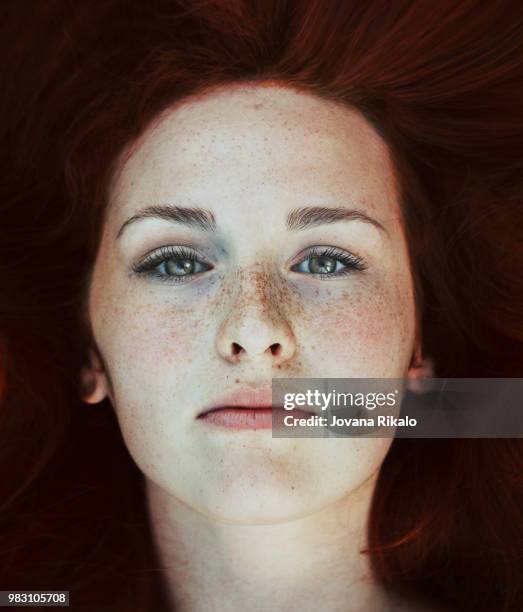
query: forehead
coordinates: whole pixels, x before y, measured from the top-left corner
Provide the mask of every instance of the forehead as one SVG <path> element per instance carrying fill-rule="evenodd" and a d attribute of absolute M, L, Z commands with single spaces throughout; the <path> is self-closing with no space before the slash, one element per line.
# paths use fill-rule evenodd
<path fill-rule="evenodd" d="M 213 189 L 217 198 L 222 194 L 231 198 L 262 185 L 295 193 L 307 193 L 319 186 L 336 197 L 349 188 L 371 201 L 379 192 L 390 195 L 396 191 L 394 173 L 387 146 L 369 122 L 355 108 L 283 86 L 231 85 L 223 88 L 185 99 L 165 111 L 125 153 L 116 176 L 112 193 L 116 200 L 127 203 L 152 197 L 161 198 L 171 197 L 173 187 L 180 196 L 189 191 L 196 201 L 200 195 L 208 199 L 208 189 Z"/>

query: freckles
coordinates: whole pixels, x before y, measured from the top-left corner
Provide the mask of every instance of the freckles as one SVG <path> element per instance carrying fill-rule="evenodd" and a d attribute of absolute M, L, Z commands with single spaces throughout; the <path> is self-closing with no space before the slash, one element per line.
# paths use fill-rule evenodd
<path fill-rule="evenodd" d="M 372 353 L 396 346 L 400 337 L 402 345 L 408 326 L 404 315 L 409 312 L 404 300 L 399 300 L 396 292 L 375 286 L 371 289 L 366 288 L 365 292 L 344 290 L 336 297 L 315 302 L 315 307 L 308 319 L 308 329 L 316 344 L 338 355 L 354 355 L 356 350 L 360 355 Z"/>
<path fill-rule="evenodd" d="M 307 324 L 309 330 L 319 337 L 325 334 L 330 337 L 336 338 L 345 337 L 353 337 L 357 331 L 368 327 L 371 312 L 369 300 L 360 294 L 354 294 L 347 291 L 333 298 L 330 291 L 326 291 L 321 300 L 315 300 L 313 309 L 308 309 Z"/>
<path fill-rule="evenodd" d="M 236 271 L 231 273 L 228 280 L 226 274 L 220 274 L 217 280 L 218 287 L 209 302 L 207 312 L 207 320 L 223 310 L 226 304 L 228 304 L 232 296 L 236 293 L 235 288 L 238 284 L 239 280 L 239 273 Z"/>
<path fill-rule="evenodd" d="M 276 325 L 283 319 L 291 322 L 302 317 L 304 312 L 303 302 L 297 298 L 298 294 L 288 287 L 284 280 L 278 275 L 271 272 L 270 265 L 266 264 L 262 270 L 253 273 L 252 278 L 255 291 L 254 299 L 259 299 L 268 319 Z"/>
<path fill-rule="evenodd" d="M 280 324 L 282 320 L 292 322 L 298 317 L 303 316 L 304 308 L 298 292 L 288 286 L 280 276 L 275 274 L 270 263 L 262 263 L 251 269 L 237 269 L 226 278 L 224 274 L 220 279 L 220 285 L 210 303 L 207 311 L 211 317 L 229 311 L 234 308 L 236 317 L 240 318 L 253 308 L 260 311 L 259 315 L 275 326 Z"/>
<path fill-rule="evenodd" d="M 182 362 L 186 365 L 192 363 L 194 356 L 198 351 L 198 338 L 202 336 L 202 328 L 206 327 L 207 323 L 200 316 L 195 313 L 172 313 L 167 312 L 159 319 L 165 322 L 163 326 L 160 323 L 160 329 L 156 331 L 155 336 L 158 348 L 158 353 L 166 360 L 168 364 L 174 364 Z"/>
<path fill-rule="evenodd" d="M 140 361 L 149 364 L 157 364 L 159 359 L 163 363 L 173 364 L 181 360 L 186 361 L 193 351 L 193 338 L 198 335 L 199 322 L 195 315 L 184 310 L 175 308 L 169 304 L 157 304 L 148 302 L 139 304 L 131 303 L 117 311 L 112 332 L 117 335 L 118 345 L 117 351 L 127 355 L 126 359 L 132 364 Z"/>
<path fill-rule="evenodd" d="M 165 335 L 162 335 L 159 341 L 158 353 L 165 361 L 169 366 L 183 360 L 187 364 L 191 359 L 190 342 L 188 336 L 179 329 L 177 328 L 166 330 Z"/>

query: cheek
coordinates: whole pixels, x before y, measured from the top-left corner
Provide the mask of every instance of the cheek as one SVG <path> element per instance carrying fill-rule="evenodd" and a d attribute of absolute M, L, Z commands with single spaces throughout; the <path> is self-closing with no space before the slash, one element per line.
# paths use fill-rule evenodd
<path fill-rule="evenodd" d="M 109 369 L 116 396 L 121 396 L 125 406 L 130 396 L 149 394 L 153 397 L 168 391 L 169 387 L 182 384 L 197 361 L 196 356 L 202 354 L 195 339 L 205 337 L 207 324 L 204 303 L 188 308 L 175 304 L 169 298 L 149 300 L 144 299 L 143 291 L 129 289 L 125 294 L 93 301 L 93 324 L 95 337 Z"/>
<path fill-rule="evenodd" d="M 315 354 L 328 356 L 328 368 L 333 372 L 327 375 L 332 377 L 336 375 L 360 377 L 403 377 L 405 362 L 409 361 L 414 339 L 414 312 L 413 301 L 408 290 L 403 293 L 395 287 L 383 287 L 375 286 L 359 291 L 329 291 L 327 296 L 310 304 L 307 310 L 307 322 L 304 332 L 308 344 Z"/>
<path fill-rule="evenodd" d="M 194 311 L 182 310 L 151 304 L 141 310 L 132 314 L 130 324 L 134 331 L 126 335 L 126 341 L 133 352 L 140 351 L 150 364 L 156 368 L 161 368 L 163 364 L 170 367 L 174 366 L 180 370 L 190 365 L 193 361 L 196 352 L 194 338 L 201 333 L 202 322 L 200 316 Z"/>
<path fill-rule="evenodd" d="M 193 373 L 201 355 L 201 346 L 194 340 L 206 335 L 205 305 L 189 308 L 173 305 L 172 299 L 144 300 L 143 291 L 129 289 L 126 293 L 93 300 L 93 324 L 96 340 L 108 367 L 113 391 L 113 404 L 126 444 L 134 459 L 144 473 L 154 474 L 161 465 L 169 464 L 174 440 L 179 452 L 185 442 L 183 432 L 194 416 L 187 408 L 199 390 Z"/>
<path fill-rule="evenodd" d="M 180 312 L 172 312 L 167 308 L 152 304 L 145 304 L 134 308 L 121 308 L 114 311 L 114 320 L 108 328 L 107 341 L 113 349 L 118 349 L 118 353 L 114 357 L 131 363 L 137 359 L 144 360 L 156 368 L 162 363 L 169 362 L 180 362 L 192 357 L 192 346 L 191 340 L 197 331 L 198 323 L 194 313 Z"/>

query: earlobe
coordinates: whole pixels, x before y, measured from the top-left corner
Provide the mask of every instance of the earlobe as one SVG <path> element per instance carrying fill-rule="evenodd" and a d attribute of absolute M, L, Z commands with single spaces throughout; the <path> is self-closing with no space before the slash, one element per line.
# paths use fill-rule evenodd
<path fill-rule="evenodd" d="M 96 404 L 104 400 L 108 395 L 108 386 L 107 379 L 102 362 L 96 352 L 91 349 L 89 352 L 90 356 L 89 359 L 90 363 L 81 368 L 79 385 L 80 387 L 80 397 L 85 403 L 92 404 Z"/>
<path fill-rule="evenodd" d="M 407 377 L 410 380 L 429 378 L 434 377 L 434 368 L 432 359 L 428 357 L 422 357 L 422 350 L 420 345 L 418 345 L 413 353 L 410 365 L 409 365 Z"/>

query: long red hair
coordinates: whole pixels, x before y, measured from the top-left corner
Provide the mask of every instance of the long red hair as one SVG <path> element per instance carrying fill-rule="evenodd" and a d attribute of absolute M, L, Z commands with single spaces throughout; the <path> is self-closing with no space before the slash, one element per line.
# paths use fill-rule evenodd
<path fill-rule="evenodd" d="M 433 358 L 438 377 L 519 377 L 523 370 L 523 9 L 518 1 L 455 1 L 217 0 L 106 0 L 102 2 L 33 1 L 4 3 L 0 38 L 1 68 L 0 124 L 3 168 L 0 235 L 0 437 L 0 572 L 3 589 L 69 589 L 76 609 L 159 610 L 164 606 L 160 571 L 147 524 L 141 476 L 127 452 L 110 406 L 86 407 L 78 400 L 77 375 L 86 358 L 89 337 L 80 320 L 102 225 L 108 184 L 119 154 L 163 110 L 184 96 L 227 83 L 272 80 L 357 107 L 388 142 L 399 178 L 425 353 Z M 521 440 L 402 440 L 395 440 L 381 470 L 370 513 L 368 546 L 376 576 L 388 587 L 412 596 L 432 598 L 458 610 L 523 611 L 523 446 Z"/>

